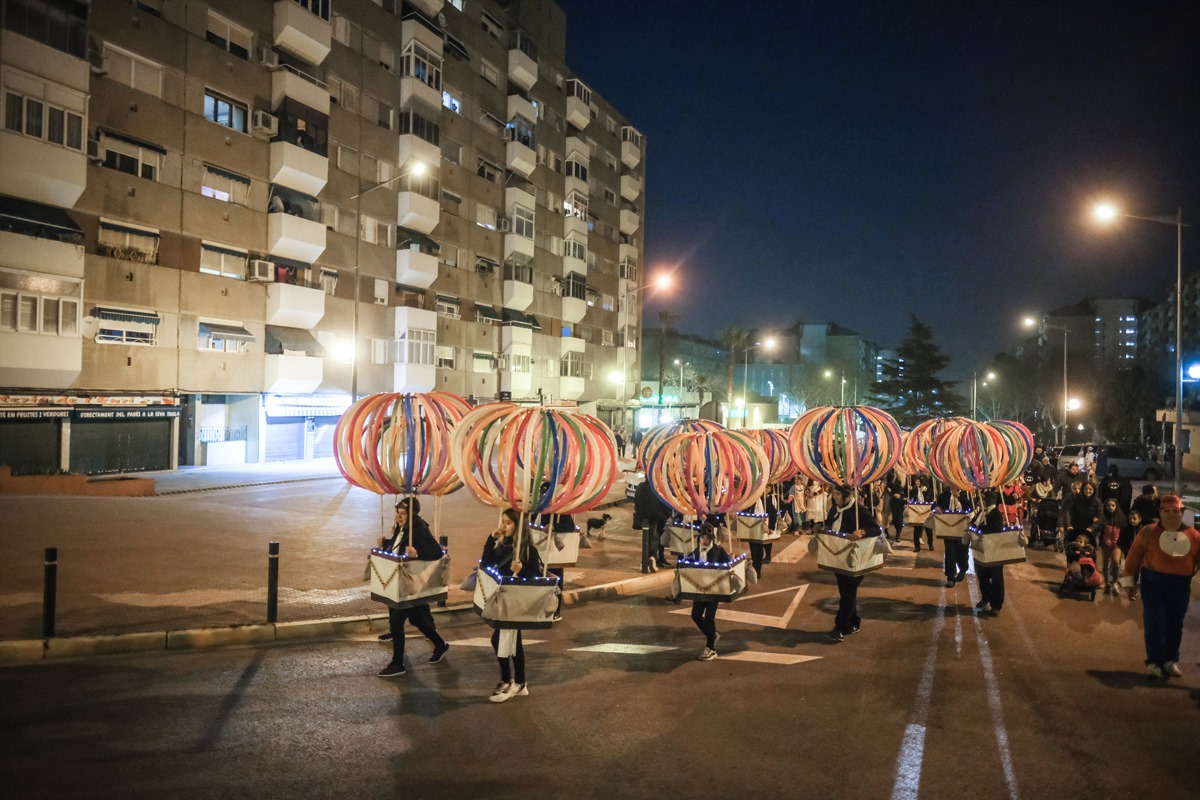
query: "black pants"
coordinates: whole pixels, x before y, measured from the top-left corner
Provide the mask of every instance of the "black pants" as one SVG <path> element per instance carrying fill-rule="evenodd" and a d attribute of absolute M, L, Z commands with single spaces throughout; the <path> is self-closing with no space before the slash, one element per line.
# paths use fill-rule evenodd
<path fill-rule="evenodd" d="M 389 608 L 389 628 L 392 635 L 393 654 L 392 663 L 397 664 L 403 664 L 405 646 L 404 623 L 410 622 L 436 647 L 441 647 L 446 643 L 438 633 L 428 604 L 422 604 L 404 609 Z"/>
<path fill-rule="evenodd" d="M 932 552 L 933 548 L 933 533 L 932 528 L 919 526 L 914 526 L 913 531 L 913 536 L 915 549 L 919 551 L 921 548 L 921 541 L 922 533 L 924 533 L 927 539 L 928 547 Z"/>
<path fill-rule="evenodd" d="M 561 614 L 562 602 L 562 592 L 564 591 L 565 581 L 564 577 L 565 573 L 563 567 L 550 567 L 546 569 L 547 574 L 556 576 L 558 578 L 560 591 L 558 595 L 558 601 L 556 609 L 556 615 Z"/>
<path fill-rule="evenodd" d="M 895 530 L 895 539 L 899 542 L 904 526 L 904 514 L 905 504 L 902 500 L 898 502 L 892 502 L 890 505 L 891 523 Z"/>
<path fill-rule="evenodd" d="M 516 643 L 515 653 L 511 660 L 507 657 L 500 658 L 497 654 L 497 659 L 500 667 L 501 681 L 506 682 L 515 681 L 522 685 L 526 682 L 525 669 L 525 656 L 523 647 L 522 632 L 518 629 Z M 491 637 L 491 643 L 494 653 L 498 653 L 500 630 L 494 630 Z"/>
<path fill-rule="evenodd" d="M 764 542 L 748 540 L 752 564 L 756 572 L 761 576 L 762 570 L 762 564 L 770 562 L 773 546 L 773 542 Z"/>
<path fill-rule="evenodd" d="M 964 578 L 969 565 L 969 548 L 958 538 L 948 538 L 942 540 L 944 545 L 944 572 L 948 580 Z"/>
<path fill-rule="evenodd" d="M 999 611 L 1003 605 L 1005 592 L 1004 587 L 1003 565 L 999 566 L 985 566 L 976 562 L 975 569 L 983 601 L 987 602 L 994 611 Z"/>
<path fill-rule="evenodd" d="M 710 649 L 714 648 L 717 634 L 715 621 L 719 603 L 710 601 L 693 601 L 691 616 L 692 620 L 706 637 L 706 647 Z"/>
<path fill-rule="evenodd" d="M 857 612 L 856 600 L 858 588 L 862 581 L 864 576 L 850 576 L 836 573 L 840 602 L 835 618 L 835 630 L 848 635 L 861 625 L 861 619 Z"/>

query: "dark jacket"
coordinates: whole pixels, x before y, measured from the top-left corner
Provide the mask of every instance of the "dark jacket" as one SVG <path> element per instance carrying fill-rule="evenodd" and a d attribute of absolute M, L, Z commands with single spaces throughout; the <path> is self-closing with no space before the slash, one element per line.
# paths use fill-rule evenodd
<path fill-rule="evenodd" d="M 489 536 L 486 540 L 480 562 L 480 566 L 493 568 L 503 576 L 513 577 L 511 564 L 513 560 L 515 536 L 499 542 L 496 536 Z M 522 568 L 517 577 L 525 578 L 540 577 L 543 571 L 541 559 L 529 536 L 522 535 Z"/>
<path fill-rule="evenodd" d="M 1105 477 L 1101 482 L 1099 494 L 1101 501 L 1105 502 L 1109 499 L 1116 499 L 1119 508 L 1127 515 L 1130 510 L 1132 499 L 1132 487 L 1128 479 L 1118 475 Z"/>
<path fill-rule="evenodd" d="M 708 553 L 707 560 L 708 563 L 718 563 L 727 562 L 732 559 L 727 552 L 718 544 L 715 541 Z M 700 548 L 699 545 L 687 556 L 687 560 L 700 561 Z"/>
<path fill-rule="evenodd" d="M 662 502 L 652 489 L 647 481 L 643 481 L 635 491 L 634 506 L 636 515 L 643 525 L 648 524 L 658 524 L 670 518 L 671 509 Z"/>
<path fill-rule="evenodd" d="M 1089 528 L 1101 517 L 1102 507 L 1099 498 L 1093 494 L 1090 498 L 1082 494 L 1073 496 L 1063 504 L 1059 523 L 1065 528 L 1080 530 Z"/>
<path fill-rule="evenodd" d="M 1140 512 L 1143 525 L 1151 524 L 1160 518 L 1158 502 L 1157 497 L 1140 494 L 1133 501 L 1131 505 L 1131 509 Z"/>
<path fill-rule="evenodd" d="M 578 529 L 573 520 L 573 516 L 568 514 L 562 514 L 556 515 L 543 513 L 539 518 L 538 524 L 543 527 L 550 526 L 550 530 L 555 533 L 560 533 L 573 532 Z"/>
<path fill-rule="evenodd" d="M 416 550 L 418 560 L 434 561 L 442 557 L 443 551 L 431 532 L 426 522 L 418 515 L 409 520 L 412 525 L 402 528 L 398 525 L 394 525 L 391 536 L 385 539 L 381 549 L 403 554 L 409 545 L 409 527 L 411 527 L 412 545 Z"/>
<path fill-rule="evenodd" d="M 864 531 L 865 536 L 877 536 L 882 532 L 873 513 L 864 505 L 858 503 L 856 515 L 854 506 L 852 506 L 839 515 L 840 509 L 836 506 L 831 509 L 825 523 L 826 529 L 841 533 L 850 533 L 860 529 Z"/>
<path fill-rule="evenodd" d="M 982 533 L 994 533 L 1003 531 L 1005 527 L 1003 514 L 998 507 L 990 509 L 986 514 L 982 513 L 982 509 L 978 510 L 971 520 L 971 525 L 975 527 Z"/>
<path fill-rule="evenodd" d="M 941 511 L 946 512 L 950 511 L 951 497 L 957 495 L 961 510 L 967 509 L 970 505 L 970 500 L 962 493 L 947 487 L 938 495 L 935 501 L 936 508 Z"/>

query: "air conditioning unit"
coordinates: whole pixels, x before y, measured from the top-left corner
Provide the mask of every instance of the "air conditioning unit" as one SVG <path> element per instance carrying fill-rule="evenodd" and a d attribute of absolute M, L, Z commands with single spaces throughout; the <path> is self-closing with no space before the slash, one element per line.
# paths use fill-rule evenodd
<path fill-rule="evenodd" d="M 255 109 L 252 115 L 252 127 L 254 131 L 273 136 L 277 133 L 278 127 L 278 119 L 273 115 L 263 110 Z"/>
<path fill-rule="evenodd" d="M 386 297 L 382 297 L 376 296 L 374 299 L 374 303 L 377 305 L 385 306 L 389 303 Z"/>
<path fill-rule="evenodd" d="M 87 150 L 86 152 L 88 160 L 94 163 L 99 163 L 103 161 L 105 157 L 105 150 L 100 145 L 99 139 L 89 137 L 87 140 Z"/>
<path fill-rule="evenodd" d="M 272 71 L 279 68 L 279 57 L 277 52 L 267 47 L 260 47 L 258 51 L 258 62 Z"/>
<path fill-rule="evenodd" d="M 512 230 L 511 219 L 506 216 L 498 216 L 497 221 L 497 230 L 503 232 L 509 232 Z"/>
<path fill-rule="evenodd" d="M 274 263 L 267 260 L 257 259 L 251 259 L 249 263 L 247 276 L 249 280 L 261 282 L 274 282 L 275 276 Z"/>

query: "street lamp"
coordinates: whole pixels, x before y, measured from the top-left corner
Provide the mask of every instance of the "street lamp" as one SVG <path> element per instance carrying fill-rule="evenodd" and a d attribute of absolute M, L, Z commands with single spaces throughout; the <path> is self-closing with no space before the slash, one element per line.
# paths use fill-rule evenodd
<path fill-rule="evenodd" d="M 1182 359 L 1182 228 L 1192 226 L 1182 222 L 1182 209 L 1178 208 L 1175 218 L 1167 216 L 1142 216 L 1124 213 L 1111 203 L 1099 203 L 1093 207 L 1093 219 L 1102 224 L 1114 223 L 1121 217 L 1175 226 L 1177 231 L 1177 270 L 1175 320 L 1176 335 L 1175 348 L 1175 398 L 1174 453 L 1174 493 L 1181 497 L 1182 481 L 1183 374 Z"/>
<path fill-rule="evenodd" d="M 1055 441 L 1059 444 L 1065 445 L 1066 436 L 1065 432 L 1068 398 L 1068 337 L 1071 331 L 1067 327 L 1049 324 L 1043 319 L 1040 324 L 1040 330 L 1049 329 L 1059 330 L 1063 332 L 1063 392 L 1062 441 Z M 1038 324 L 1034 318 L 1025 316 L 1024 323 L 1027 328 Z"/>
<path fill-rule="evenodd" d="M 746 428 L 746 420 L 749 405 L 747 392 L 748 376 L 748 356 L 750 351 L 761 348 L 768 351 L 773 350 L 776 344 L 774 337 L 768 337 L 762 341 L 745 347 L 744 349 L 743 390 L 742 394 L 743 400 L 742 428 Z"/>
<path fill-rule="evenodd" d="M 844 376 L 844 368 L 839 370 L 840 378 L 840 398 L 839 405 L 844 405 L 845 396 L 845 387 L 847 382 Z M 826 379 L 832 378 L 833 373 L 831 369 L 826 369 L 823 374 Z"/>
<path fill-rule="evenodd" d="M 644 289 L 653 288 L 664 290 L 670 287 L 672 279 L 670 273 L 663 273 L 650 283 L 632 288 L 620 294 L 619 303 L 619 308 L 624 309 L 626 319 L 625 324 L 622 328 L 621 344 L 621 425 L 624 425 L 628 403 L 627 390 L 627 363 L 626 352 L 628 348 L 628 344 L 625 334 L 625 330 L 629 325 L 629 308 L 627 302 L 629 297 Z"/>
<path fill-rule="evenodd" d="M 977 417 L 978 378 L 979 376 L 978 370 L 973 373 L 972 396 L 972 419 L 976 421 Z M 985 376 L 985 381 L 983 385 L 986 386 L 988 381 L 995 380 L 996 376 L 993 371 L 988 371 Z"/>

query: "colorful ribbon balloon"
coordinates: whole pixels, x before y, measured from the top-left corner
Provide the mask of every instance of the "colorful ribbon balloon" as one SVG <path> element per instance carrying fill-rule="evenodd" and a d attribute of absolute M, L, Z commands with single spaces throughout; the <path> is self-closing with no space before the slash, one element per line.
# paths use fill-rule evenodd
<path fill-rule="evenodd" d="M 725 426 L 715 421 L 697 419 L 683 421 L 656 426 L 647 430 L 643 436 L 636 454 L 636 462 L 640 470 L 646 471 L 646 455 L 669 437 L 680 433 L 705 432 L 725 430 Z"/>
<path fill-rule="evenodd" d="M 1003 487 L 1019 477 L 1032 459 L 1033 438 L 1028 429 L 1018 423 L 998 420 L 999 424 L 971 422 L 945 431 L 934 441 L 929 460 L 934 475 L 940 480 L 961 489 L 974 490 Z"/>
<path fill-rule="evenodd" d="M 661 500 L 680 513 L 691 516 L 735 512 L 754 505 L 768 485 L 768 456 L 752 437 L 741 431 L 715 431 L 674 434 L 659 442 L 653 451 L 647 451 L 646 481 Z"/>
<path fill-rule="evenodd" d="M 815 480 L 837 485 L 863 486 L 884 476 L 898 461 L 900 454 L 900 428 L 889 414 L 877 408 L 865 406 L 814 407 L 800 417 L 793 426 L 789 436 L 791 455 L 800 472 Z"/>
<path fill-rule="evenodd" d="M 791 456 L 788 434 L 782 430 L 772 429 L 748 429 L 739 432 L 749 436 L 764 450 L 768 460 L 768 483 L 773 484 L 783 482 L 798 474 L 799 470 Z"/>
<path fill-rule="evenodd" d="M 467 412 L 469 406 L 463 398 L 449 393 L 436 392 L 421 394 L 382 393 L 361 398 L 343 413 L 334 430 L 334 456 L 339 470 L 350 483 L 378 494 L 405 494 L 446 495 L 460 488 L 462 483 L 452 469 L 450 452 L 451 430 Z"/>
<path fill-rule="evenodd" d="M 902 468 L 911 474 L 922 473 L 928 475 L 933 474 L 929 462 L 929 455 L 935 439 L 947 430 L 967 424 L 972 421 L 964 417 L 948 417 L 931 419 L 921 422 L 905 435 L 903 441 Z"/>
<path fill-rule="evenodd" d="M 615 440 L 607 425 L 592 416 L 537 408 L 526 408 L 499 402 L 482 405 L 469 412 L 455 428 L 450 449 L 454 467 L 471 492 L 484 503 L 502 508 L 511 508 L 531 514 L 571 514 L 589 511 L 602 502 L 618 477 Z"/>

